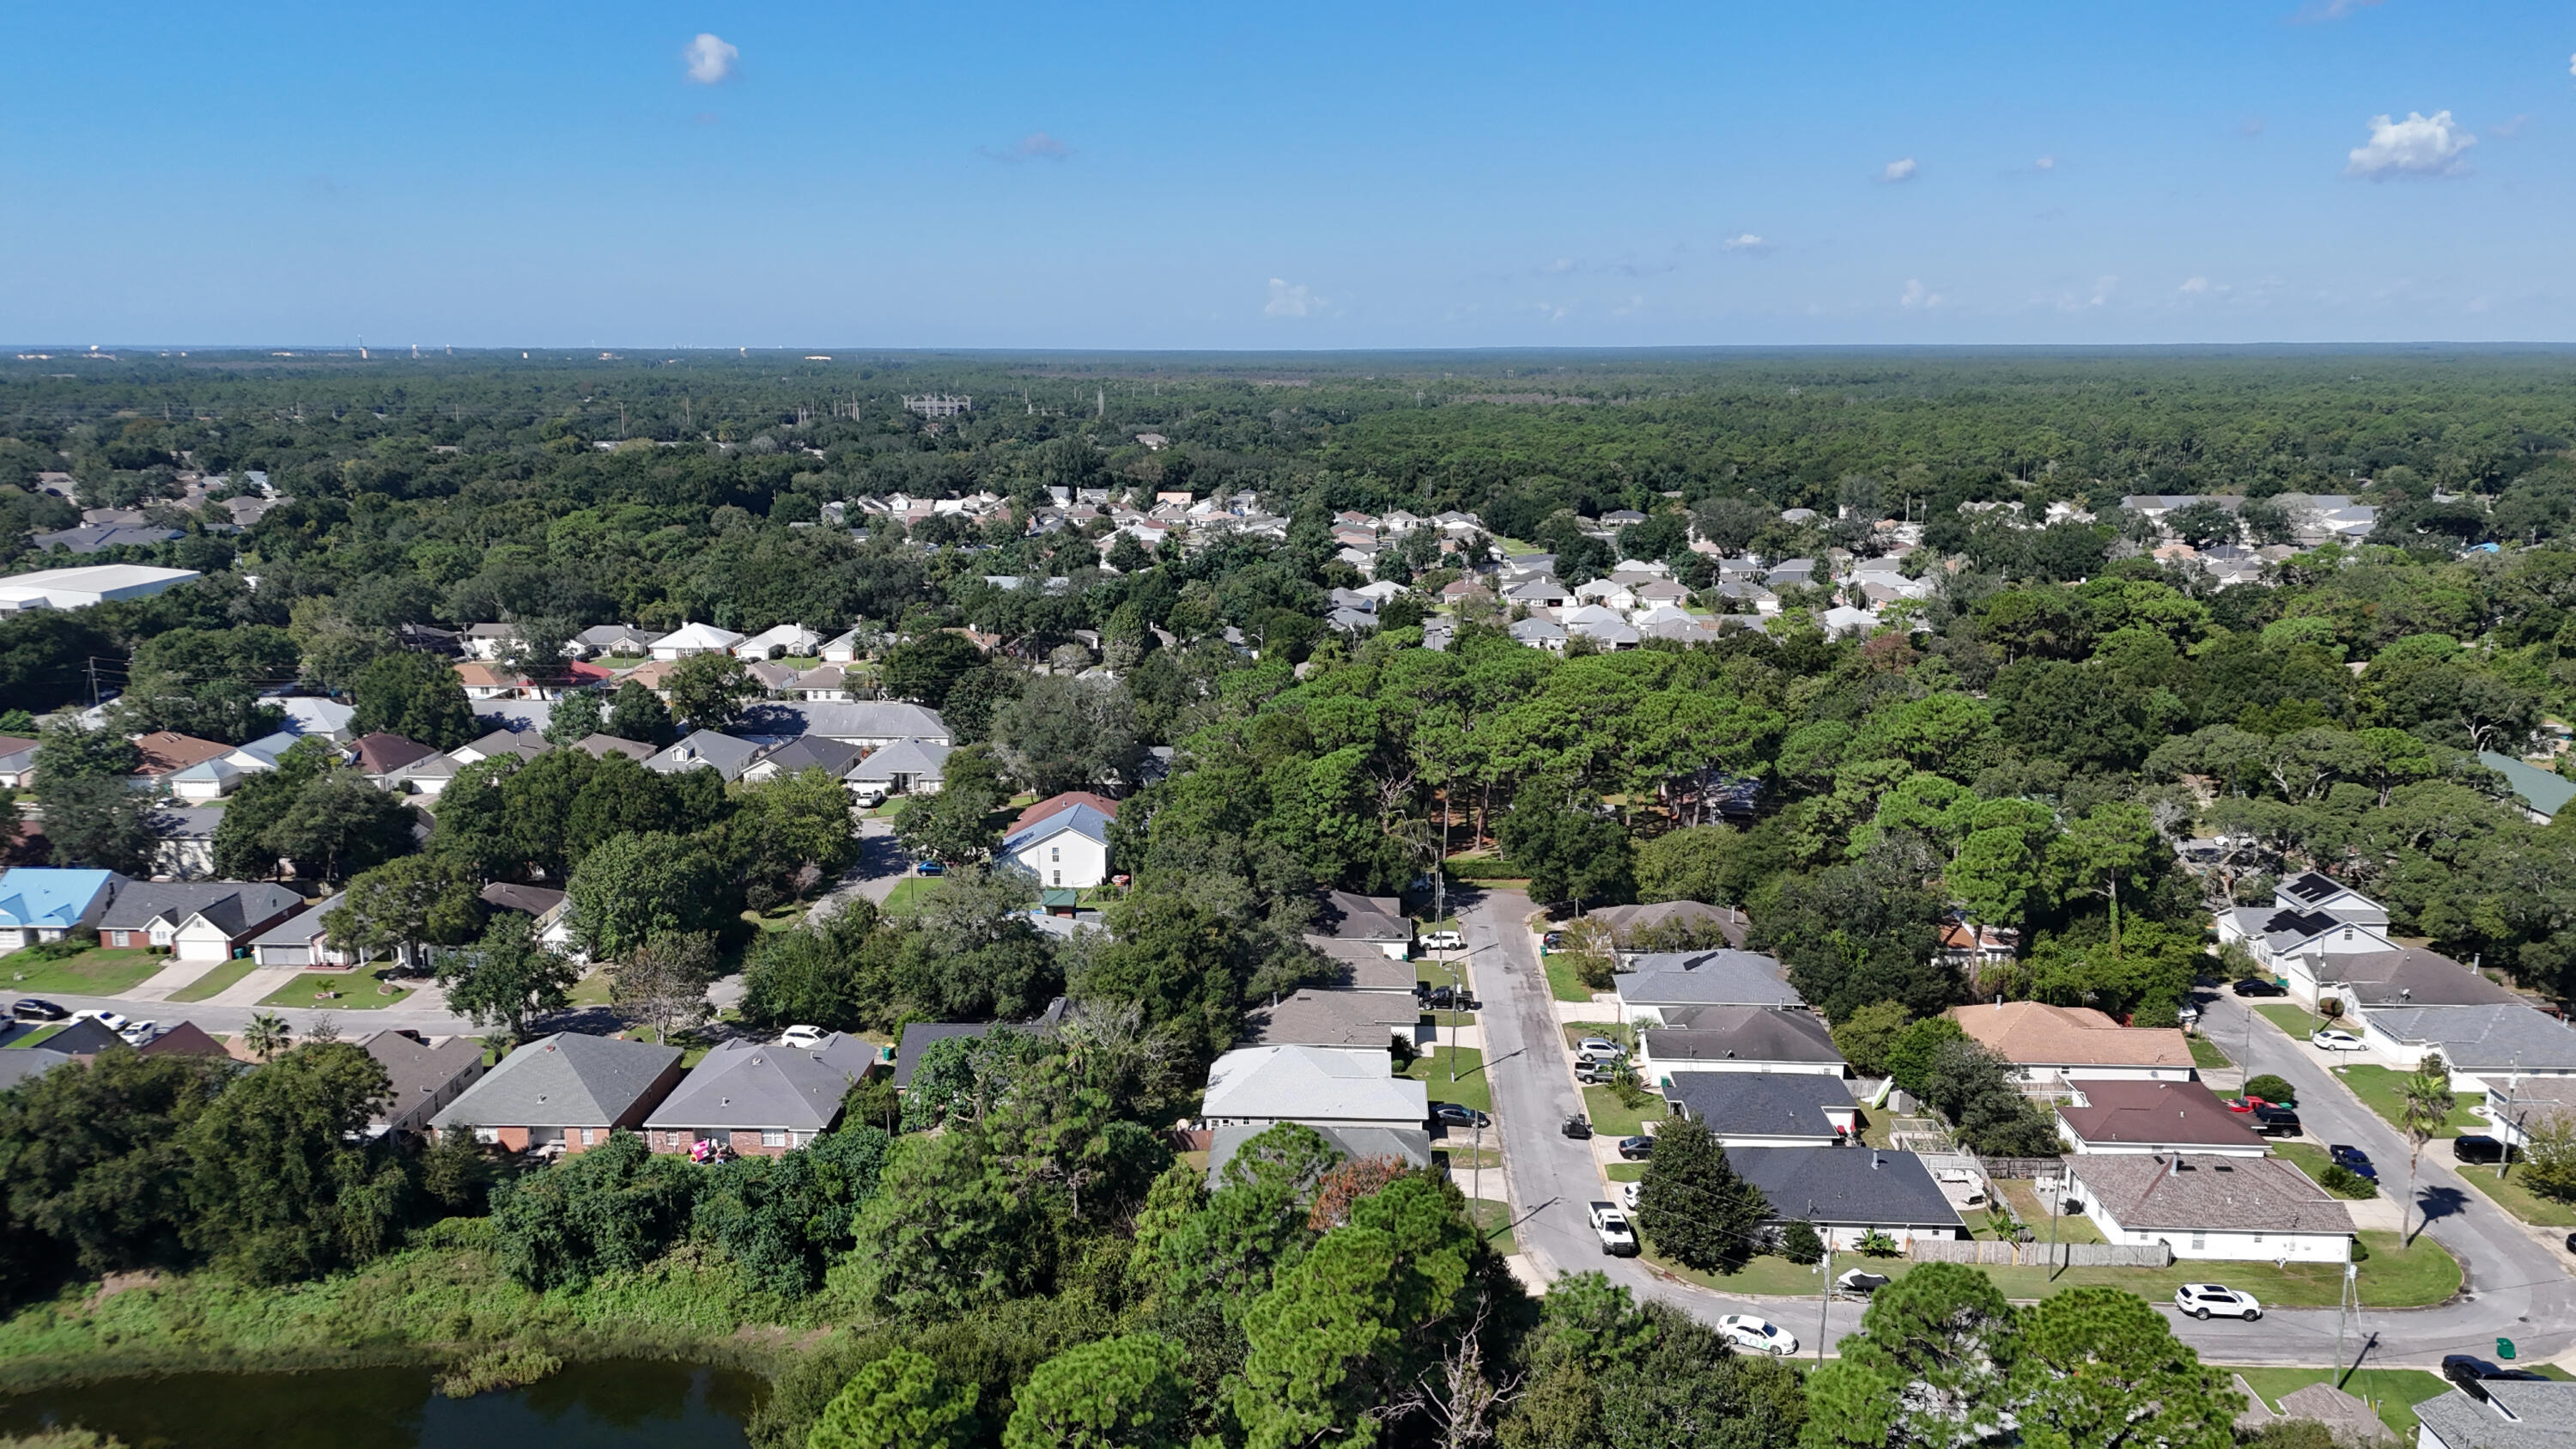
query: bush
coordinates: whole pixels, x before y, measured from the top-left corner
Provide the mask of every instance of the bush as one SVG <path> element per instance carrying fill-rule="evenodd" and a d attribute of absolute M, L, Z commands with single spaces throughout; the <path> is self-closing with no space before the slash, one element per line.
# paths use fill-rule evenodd
<path fill-rule="evenodd" d="M 2242 1089 L 2244 1095 L 2260 1098 L 2269 1103 L 2290 1104 L 2295 1102 L 2296 1090 L 2293 1085 L 2277 1075 L 2266 1073 L 2246 1080 Z"/>
<path fill-rule="evenodd" d="M 1491 881 L 1524 879 L 1524 872 L 1498 859 L 1487 857 L 1451 858 L 1444 863 L 1445 871 L 1453 881 Z"/>
<path fill-rule="evenodd" d="M 2318 1178 L 2319 1184 L 2337 1197 L 2358 1200 L 2376 1197 L 2378 1189 L 2374 1182 L 2338 1164 L 2332 1164 L 2322 1171 Z"/>
<path fill-rule="evenodd" d="M 1797 1219 L 1788 1224 L 1782 1234 L 1781 1253 L 1792 1262 L 1803 1265 L 1811 1265 L 1822 1259 L 1824 1248 L 1822 1239 L 1810 1222 Z"/>

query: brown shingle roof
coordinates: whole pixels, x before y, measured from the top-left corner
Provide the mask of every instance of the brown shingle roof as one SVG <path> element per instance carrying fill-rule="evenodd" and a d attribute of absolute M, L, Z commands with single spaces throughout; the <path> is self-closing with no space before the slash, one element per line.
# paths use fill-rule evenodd
<path fill-rule="evenodd" d="M 135 774 L 147 776 L 165 775 L 230 753 L 234 746 L 168 731 L 162 731 L 140 736 L 135 742 L 142 756 Z"/>
<path fill-rule="evenodd" d="M 2059 1105 L 2057 1114 L 2083 1143 L 2140 1146 L 2263 1148 L 2263 1139 L 2200 1082 L 2116 1081 L 2082 1082 L 2081 1094 L 2087 1106 Z"/>
<path fill-rule="evenodd" d="M 1076 805 L 1088 805 L 1114 820 L 1119 810 L 1118 802 L 1090 791 L 1071 791 L 1062 793 L 1036 803 L 1024 810 L 1003 834 L 1011 835 Z"/>
<path fill-rule="evenodd" d="M 380 775 L 439 753 L 435 748 L 389 732 L 381 732 L 360 737 L 351 747 L 358 767 L 365 774 Z"/>
<path fill-rule="evenodd" d="M 2084 1155 L 2069 1160 L 2070 1169 L 2080 1183 L 2126 1230 L 2256 1230 L 2270 1232 L 2349 1233 L 2354 1230 L 2348 1211 L 2297 1168 L 2279 1158 L 2236 1158 L 2183 1154 Z"/>
<path fill-rule="evenodd" d="M 1971 1037 L 2009 1062 L 2021 1065 L 2070 1065 L 2191 1068 L 2193 1064 L 2187 1043 L 2179 1029 L 2123 1028 L 2105 1014 L 2092 1008 L 2053 1006 L 2035 1001 L 1953 1008 L 1947 1013 Z"/>

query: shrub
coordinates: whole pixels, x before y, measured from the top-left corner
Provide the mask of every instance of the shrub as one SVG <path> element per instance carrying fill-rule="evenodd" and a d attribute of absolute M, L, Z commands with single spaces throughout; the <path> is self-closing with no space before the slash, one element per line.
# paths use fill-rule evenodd
<path fill-rule="evenodd" d="M 2245 1095 L 2260 1098 L 2267 1102 L 2279 1104 L 2295 1103 L 2296 1088 L 2280 1076 L 2268 1073 L 2255 1076 L 2244 1082 L 2242 1090 Z"/>
<path fill-rule="evenodd" d="M 1783 1255 L 1793 1262 L 1803 1265 L 1811 1265 L 1822 1259 L 1824 1248 L 1822 1239 L 1811 1223 L 1803 1219 L 1790 1222 L 1783 1231 L 1781 1249 Z"/>
<path fill-rule="evenodd" d="M 2349 1170 L 2340 1164 L 2333 1164 L 2324 1169 L 2318 1176 L 2319 1184 L 2336 1196 L 2356 1200 L 2372 1198 L 2377 1195 L 2377 1186 L 2373 1181 Z"/>

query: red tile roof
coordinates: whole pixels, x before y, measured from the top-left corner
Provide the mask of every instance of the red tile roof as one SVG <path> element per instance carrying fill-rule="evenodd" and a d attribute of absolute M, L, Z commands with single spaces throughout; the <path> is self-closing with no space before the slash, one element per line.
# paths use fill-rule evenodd
<path fill-rule="evenodd" d="M 1013 835 L 1068 808 L 1078 805 L 1088 805 L 1113 819 L 1118 815 L 1118 802 L 1087 790 L 1062 793 L 1028 807 L 1004 833 Z"/>

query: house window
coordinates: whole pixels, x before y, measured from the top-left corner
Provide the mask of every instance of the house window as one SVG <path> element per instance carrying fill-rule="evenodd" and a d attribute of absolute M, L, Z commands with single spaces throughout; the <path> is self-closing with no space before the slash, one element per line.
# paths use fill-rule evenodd
<path fill-rule="evenodd" d="M 590 1127 L 584 1127 L 581 1131 L 582 1144 L 586 1147 L 595 1145 L 597 1138 L 597 1129 Z"/>
<path fill-rule="evenodd" d="M 1055 869 L 1052 873 L 1052 877 L 1051 884 L 1058 887 L 1062 886 L 1062 873 L 1060 869 Z"/>
<path fill-rule="evenodd" d="M 1061 851 L 1060 847 L 1050 847 L 1050 861 L 1061 861 Z"/>
<path fill-rule="evenodd" d="M 2264 1237 L 2262 1232 L 2258 1231 L 2252 1234 L 2252 1242 L 2256 1244 L 2262 1244 Z"/>
<path fill-rule="evenodd" d="M 2205 1232 L 2196 1231 L 2191 1234 L 2191 1249 L 2196 1250 L 2205 1250 L 2207 1245 Z"/>
<path fill-rule="evenodd" d="M 761 1133 L 761 1144 L 765 1147 L 784 1147 L 790 1145 L 788 1132 L 780 1129 L 763 1129 Z"/>

